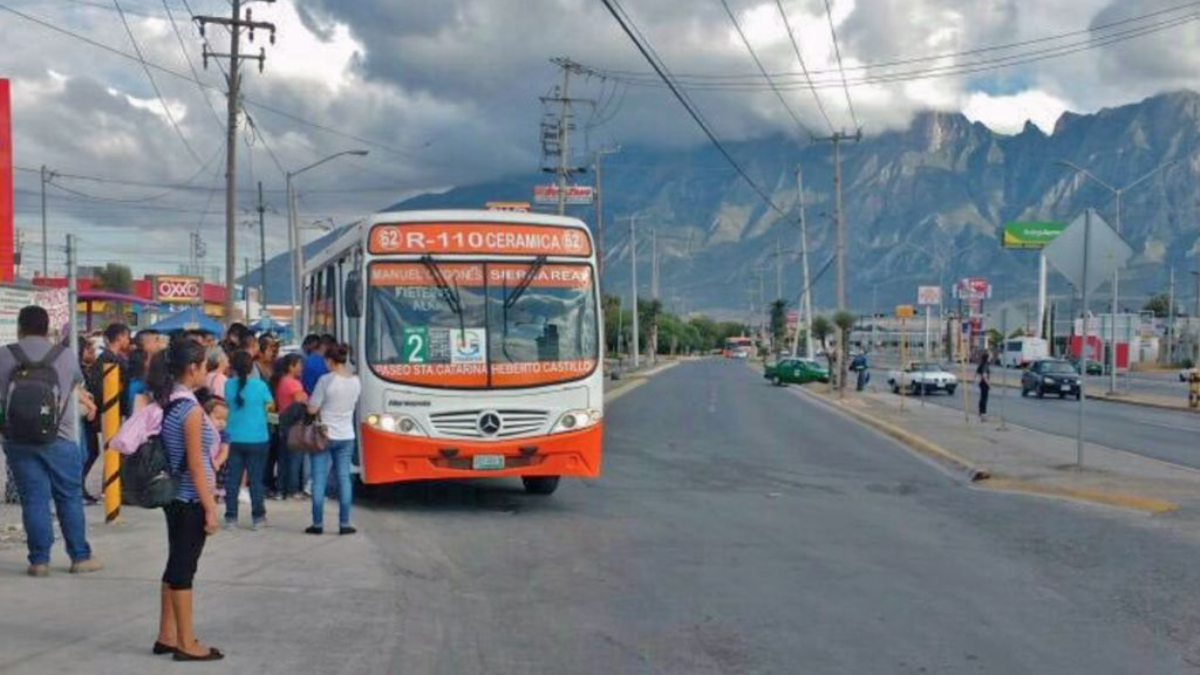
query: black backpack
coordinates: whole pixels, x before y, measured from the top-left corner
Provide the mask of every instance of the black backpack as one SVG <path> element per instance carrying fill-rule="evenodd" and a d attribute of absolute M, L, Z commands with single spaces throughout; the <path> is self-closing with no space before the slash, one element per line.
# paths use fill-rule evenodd
<path fill-rule="evenodd" d="M 65 349 L 62 345 L 53 345 L 41 360 L 33 362 L 17 343 L 7 346 L 16 363 L 9 382 L 3 417 L 3 432 L 8 441 L 21 444 L 42 445 L 50 444 L 57 438 L 60 421 L 65 413 L 69 398 L 60 388 L 58 373 L 53 365 Z"/>
<path fill-rule="evenodd" d="M 134 504 L 149 509 L 161 508 L 171 503 L 177 497 L 179 480 L 182 475 L 186 458 L 186 451 L 178 467 L 172 467 L 167 451 L 161 437 L 161 427 L 160 432 L 149 437 L 138 448 L 136 452 L 125 459 L 121 472 L 123 485 L 128 487 L 128 492 Z M 184 399 L 178 399 L 170 402 L 163 410 L 162 417 L 164 425 L 169 412 Z"/>

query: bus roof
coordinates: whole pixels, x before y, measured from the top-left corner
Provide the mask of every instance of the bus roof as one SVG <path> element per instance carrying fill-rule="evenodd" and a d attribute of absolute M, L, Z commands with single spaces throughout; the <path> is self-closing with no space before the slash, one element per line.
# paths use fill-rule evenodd
<path fill-rule="evenodd" d="M 486 222 L 549 225 L 587 229 L 585 223 L 577 218 L 547 214 L 477 209 L 449 209 L 445 210 L 427 210 L 382 212 L 374 214 L 367 221 L 368 228 L 377 224 L 395 224 L 433 222 L 449 223 L 458 222 Z"/>

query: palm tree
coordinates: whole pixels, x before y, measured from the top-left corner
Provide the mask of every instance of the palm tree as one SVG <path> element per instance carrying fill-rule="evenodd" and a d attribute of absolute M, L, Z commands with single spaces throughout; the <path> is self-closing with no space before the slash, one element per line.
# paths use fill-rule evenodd
<path fill-rule="evenodd" d="M 847 378 L 848 357 L 850 333 L 855 323 L 856 319 L 854 315 L 847 311 L 840 311 L 835 314 L 833 321 L 837 328 L 839 340 L 838 351 L 839 366 L 838 371 L 838 388 L 840 393 L 844 393 L 845 385 Z"/>

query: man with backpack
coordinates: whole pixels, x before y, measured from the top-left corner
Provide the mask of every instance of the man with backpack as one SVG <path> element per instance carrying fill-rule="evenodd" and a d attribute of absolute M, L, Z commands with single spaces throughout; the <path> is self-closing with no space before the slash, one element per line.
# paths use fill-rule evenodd
<path fill-rule="evenodd" d="M 73 438 L 76 421 L 70 413 L 70 403 L 83 379 L 76 354 L 48 339 L 49 317 L 45 309 L 31 305 L 21 309 L 18 315 L 18 341 L 0 349 L 0 431 L 3 435 L 6 460 L 16 480 L 22 508 L 23 523 L 27 536 L 29 576 L 46 577 L 54 535 L 49 505 L 53 499 L 71 563 L 70 573 L 86 573 L 102 569 L 101 563 L 93 557 L 87 538 L 82 499 L 82 454 Z"/>

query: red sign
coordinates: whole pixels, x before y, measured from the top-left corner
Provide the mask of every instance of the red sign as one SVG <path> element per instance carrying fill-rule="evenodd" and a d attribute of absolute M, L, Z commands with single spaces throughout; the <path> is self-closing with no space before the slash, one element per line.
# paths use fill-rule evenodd
<path fill-rule="evenodd" d="M 9 80 L 0 79 L 0 282 L 10 282 L 14 280 L 14 219 L 13 160 L 9 87 Z"/>
<path fill-rule="evenodd" d="M 590 186 L 567 186 L 565 190 L 565 203 L 573 205 L 587 205 L 592 203 L 594 198 L 594 189 Z M 557 204 L 559 197 L 559 189 L 557 185 L 539 185 L 534 187 L 534 202 L 540 204 Z"/>
<path fill-rule="evenodd" d="M 199 277 L 179 276 L 158 276 L 153 278 L 153 290 L 154 298 L 157 302 L 178 304 L 199 303 L 202 299 L 203 280 Z"/>
<path fill-rule="evenodd" d="M 370 266 L 370 285 L 378 287 L 432 287 L 438 284 L 429 268 L 420 263 L 376 263 Z M 592 285 L 591 268 L 584 265 L 573 264 L 563 265 L 549 264 L 542 266 L 529 282 L 528 286 L 543 288 L 564 288 L 587 289 Z M 442 262 L 437 265 L 437 269 L 450 286 L 479 288 L 484 285 L 483 266 L 479 264 Z M 492 264 L 487 267 L 487 285 L 495 287 L 515 287 L 523 284 L 531 268 L 530 264 Z"/>
<path fill-rule="evenodd" d="M 375 255 L 398 254 L 467 254 L 534 255 L 585 257 L 591 255 L 592 247 L 586 232 L 578 228 L 561 226 L 493 223 L 415 223 L 375 225 L 370 234 L 368 251 Z"/>

